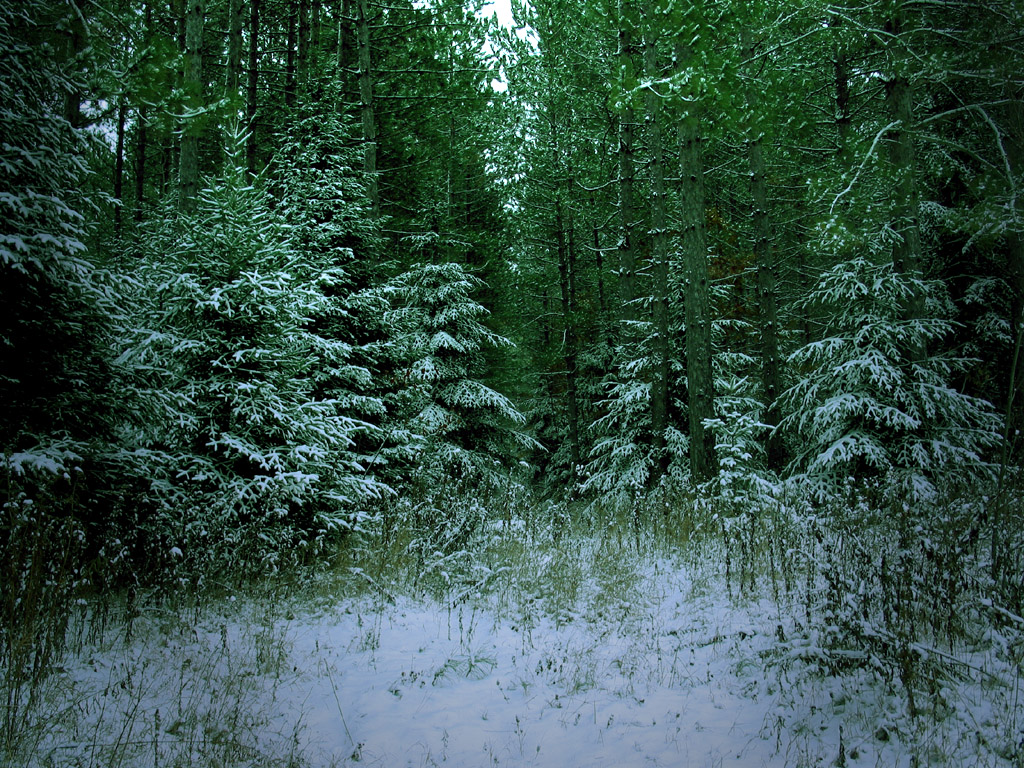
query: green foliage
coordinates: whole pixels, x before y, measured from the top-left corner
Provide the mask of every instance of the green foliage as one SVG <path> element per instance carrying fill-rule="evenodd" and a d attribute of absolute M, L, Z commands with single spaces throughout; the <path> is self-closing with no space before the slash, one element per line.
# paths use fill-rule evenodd
<path fill-rule="evenodd" d="M 651 447 L 650 400 L 651 386 L 645 369 L 651 365 L 650 356 L 623 363 L 615 377 L 609 377 L 606 383 L 607 398 L 599 404 L 604 414 L 592 424 L 593 438 L 590 460 L 583 471 L 585 477 L 580 489 L 613 509 L 629 510 L 650 486 L 655 473 L 656 458 Z M 673 488 L 683 487 L 689 478 L 687 457 L 688 451 L 688 437 L 673 425 L 667 429 L 667 447 L 670 457 L 668 481 Z"/>
<path fill-rule="evenodd" d="M 240 558 L 247 567 L 267 568 L 289 547 L 358 526 L 358 506 L 385 489 L 365 474 L 352 450 L 354 435 L 370 426 L 350 414 L 355 405 L 340 388 L 368 386 L 366 369 L 349 364 L 352 348 L 346 340 L 325 335 L 317 329 L 345 309 L 336 289 L 347 282 L 346 274 L 323 253 L 298 251 L 292 232 L 272 209 L 269 198 L 236 163 L 229 163 L 223 175 L 202 192 L 195 214 L 150 225 L 142 242 L 145 258 L 139 270 L 133 332 L 122 361 L 133 366 L 148 407 L 134 439 L 150 463 L 150 493 L 158 506 L 146 526 L 160 557 L 183 556 L 204 567 L 227 567 Z"/>
<path fill-rule="evenodd" d="M 90 202 L 79 193 L 89 171 L 81 159 L 90 140 L 59 115 L 76 84 L 72 64 L 58 56 L 52 41 L 34 40 L 36 28 L 47 12 L 46 3 L 3 3 L 0 7 L 0 46 L 5 52 L 0 65 L 0 223 L 0 282 L 3 308 L 0 312 L 0 395 L 5 405 L 0 421 L 0 451 L 22 451 L 36 443 L 44 449 L 52 441 L 71 441 L 80 451 L 84 443 L 107 434 L 112 397 L 105 389 L 110 379 L 109 356 L 104 346 L 109 320 L 118 314 L 117 298 L 107 274 L 99 269 L 85 247 Z"/>
<path fill-rule="evenodd" d="M 965 481 L 990 467 L 991 451 L 998 445 L 1000 422 L 988 403 L 961 393 L 951 386 L 952 379 L 968 369 L 973 361 L 937 351 L 954 326 L 948 318 L 951 309 L 940 284 L 897 273 L 889 263 L 877 264 L 866 258 L 856 258 L 825 271 L 805 306 L 821 310 L 826 323 L 823 336 L 792 353 L 789 363 L 801 378 L 780 397 L 785 417 L 780 427 L 792 434 L 794 482 L 811 485 L 819 498 L 830 494 L 850 478 L 895 473 L 914 495 L 933 496 L 937 479 L 958 476 Z M 907 319 L 903 309 L 916 296 L 927 295 L 927 317 Z"/>
<path fill-rule="evenodd" d="M 396 391 L 388 399 L 393 428 L 399 438 L 399 448 L 390 452 L 404 463 L 415 461 L 422 482 L 433 484 L 450 480 L 490 486 L 504 479 L 503 467 L 537 444 L 518 429 L 526 420 L 510 400 L 481 382 L 483 351 L 489 347 L 511 346 L 509 341 L 489 330 L 481 323 L 486 311 L 471 295 L 483 284 L 457 263 L 418 265 L 394 279 L 385 289 L 393 304 L 385 319 L 392 333 L 388 350 L 398 366 Z"/>

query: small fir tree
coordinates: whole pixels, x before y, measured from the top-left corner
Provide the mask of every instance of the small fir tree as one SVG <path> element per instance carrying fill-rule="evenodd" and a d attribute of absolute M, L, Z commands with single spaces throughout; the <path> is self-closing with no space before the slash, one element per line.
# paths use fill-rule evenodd
<path fill-rule="evenodd" d="M 148 530 L 170 551 L 222 566 L 246 557 L 250 564 L 272 562 L 288 547 L 357 526 L 359 504 L 384 490 L 362 468 L 351 450 L 354 435 L 369 426 L 347 414 L 352 408 L 323 382 L 360 381 L 366 372 L 348 365 L 353 347 L 343 339 L 327 336 L 317 330 L 344 309 L 335 289 L 348 281 L 342 271 L 321 254 L 298 250 L 293 232 L 273 209 L 268 194 L 249 178 L 239 161 L 246 137 L 237 135 L 223 176 L 200 193 L 195 212 L 154 226 L 143 235 L 144 263 L 140 269 L 137 326 L 124 357 L 134 365 L 154 409 L 137 440 L 153 460 L 152 485 L 160 501 Z"/>
<path fill-rule="evenodd" d="M 828 497 L 851 478 L 893 475 L 912 496 L 932 496 L 939 477 L 970 479 L 986 468 L 986 456 L 999 442 L 999 419 L 988 402 L 963 394 L 951 386 L 952 379 L 972 366 L 972 360 L 937 351 L 953 329 L 952 310 L 941 284 L 897 272 L 888 260 L 880 264 L 860 255 L 825 271 L 802 308 L 824 319 L 824 337 L 800 348 L 789 357 L 789 364 L 800 379 L 780 397 L 785 417 L 779 427 L 789 434 L 794 457 L 790 467 L 791 479 L 819 498 Z M 915 297 L 926 297 L 924 317 L 908 319 L 903 308 Z"/>
<path fill-rule="evenodd" d="M 537 447 L 534 440 L 518 429 L 526 420 L 510 400 L 482 382 L 485 373 L 482 353 L 486 347 L 508 347 L 512 343 L 488 329 L 481 321 L 487 310 L 474 300 L 471 294 L 483 284 L 458 263 L 416 265 L 393 280 L 386 290 L 394 305 L 386 316 L 393 337 L 388 350 L 397 363 L 396 388 L 388 399 L 394 441 L 399 444 L 388 452 L 404 466 L 414 466 L 422 481 L 431 484 L 462 480 L 474 485 L 493 486 L 506 476 L 504 468 L 522 453 Z"/>

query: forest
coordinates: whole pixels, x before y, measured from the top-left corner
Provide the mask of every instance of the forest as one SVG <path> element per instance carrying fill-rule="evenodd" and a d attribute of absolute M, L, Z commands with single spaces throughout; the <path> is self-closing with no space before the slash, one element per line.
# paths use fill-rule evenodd
<path fill-rule="evenodd" d="M 0 0 L 0 585 L 0 760 L 13 766 L 320 765 L 935 765 L 1024 766 L 1024 401 L 1024 4 L 1019 0 L 511 0 L 511 7 L 477 0 Z M 478 699 L 485 681 L 500 739 L 425 720 L 405 752 L 387 752 L 389 708 L 426 685 L 447 713 Z M 733 732 L 704 725 L 689 740 L 627 729 L 691 716 L 660 702 L 713 685 L 737 713 Z M 305 664 L 334 719 L 332 737 L 316 749 L 317 716 L 295 723 L 272 702 L 306 702 Z M 338 681 L 367 673 L 365 692 L 397 679 L 387 703 L 364 701 Z M 423 663 L 388 668 L 388 642 Z M 344 667 L 310 631 L 348 648 Z M 684 646 L 704 678 L 675 664 Z M 540 721 L 566 711 L 560 732 Z"/>

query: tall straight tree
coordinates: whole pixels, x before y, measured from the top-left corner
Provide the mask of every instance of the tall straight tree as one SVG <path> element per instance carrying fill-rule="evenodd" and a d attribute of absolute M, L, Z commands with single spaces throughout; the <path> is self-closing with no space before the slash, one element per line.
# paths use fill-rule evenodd
<path fill-rule="evenodd" d="M 183 83 L 186 95 L 186 108 L 196 112 L 203 107 L 203 84 L 202 55 L 204 23 L 205 19 L 201 0 L 188 0 L 185 23 Z M 181 132 L 181 147 L 179 159 L 179 207 L 183 212 L 190 213 L 196 209 L 199 179 L 199 160 L 200 122 L 194 116 L 186 115 L 182 119 Z"/>
<path fill-rule="evenodd" d="M 914 143 L 914 93 L 907 67 L 909 63 L 906 37 L 910 35 L 905 2 L 895 2 L 885 28 L 890 35 L 887 47 L 889 70 L 885 84 L 886 100 L 892 127 L 890 138 L 890 157 L 895 177 L 893 208 L 893 229 L 897 238 L 893 247 L 893 262 L 895 271 L 915 277 L 921 269 L 922 255 L 922 242 L 920 228 L 916 149 Z M 922 316 L 924 297 L 915 291 L 910 297 L 905 310 L 909 319 Z M 919 348 L 912 353 L 918 357 L 926 353 Z"/>
<path fill-rule="evenodd" d="M 368 0 L 358 0 L 357 36 L 359 77 L 359 89 L 364 147 L 364 169 L 369 185 L 369 194 L 374 215 L 379 215 L 380 207 L 379 185 L 377 178 L 377 127 L 375 114 L 370 23 Z"/>
<path fill-rule="evenodd" d="M 669 313 L 668 309 L 669 275 L 669 244 L 667 215 L 666 164 L 662 126 L 664 118 L 661 103 L 664 97 L 663 73 L 659 65 L 656 41 L 659 31 L 649 25 L 644 34 L 645 106 L 650 146 L 652 267 L 653 279 L 652 312 L 653 342 L 652 347 L 651 396 L 650 400 L 652 444 L 654 455 L 654 471 L 651 479 L 656 482 L 668 468 L 665 432 L 668 425 L 669 383 Z M 656 19 L 652 0 L 644 3 L 644 16 L 649 19 Z M 701 468 L 705 461 L 700 457 Z"/>
<path fill-rule="evenodd" d="M 256 120 L 258 110 L 259 88 L 259 70 L 260 52 L 259 41 L 261 0 L 250 0 L 249 5 L 248 63 L 247 70 L 246 109 L 246 120 L 248 129 L 246 145 L 246 160 L 249 173 L 254 176 L 257 172 L 258 141 Z"/>
<path fill-rule="evenodd" d="M 618 284 L 623 337 L 626 341 L 632 337 L 631 325 L 635 319 L 634 301 L 636 297 L 635 277 L 636 263 L 634 231 L 637 221 L 634 186 L 635 163 L 634 156 L 634 141 L 635 115 L 631 99 L 621 99 L 618 107 L 618 201 L 621 232 L 619 242 Z M 618 0 L 618 52 L 619 86 L 620 92 L 625 93 L 634 78 L 634 25 L 632 4 L 626 0 Z"/>
<path fill-rule="evenodd" d="M 748 118 L 746 142 L 750 176 L 750 192 L 754 233 L 754 256 L 757 272 L 758 333 L 760 338 L 761 378 L 765 408 L 762 420 L 770 429 L 767 448 L 767 460 L 772 469 L 781 469 L 785 459 L 784 445 L 777 429 L 780 418 L 776 401 L 782 391 L 782 366 L 780 358 L 778 313 L 776 303 L 776 268 L 769 208 L 765 165 L 762 148 L 764 134 L 756 73 L 751 73 L 746 83 L 745 96 Z M 745 26 L 742 31 L 742 40 L 745 57 L 755 67 L 762 68 L 767 64 L 758 57 L 751 31 Z"/>
<path fill-rule="evenodd" d="M 243 46 L 242 35 L 243 28 L 242 5 L 242 0 L 229 0 L 228 21 L 228 51 L 226 81 L 226 96 L 230 99 L 237 99 L 241 82 L 242 64 L 242 50 Z"/>
<path fill-rule="evenodd" d="M 694 98 L 685 102 L 685 113 L 676 118 L 680 163 L 680 225 L 685 277 L 687 386 L 689 402 L 690 463 L 694 478 L 708 480 L 717 470 L 713 433 L 706 422 L 714 417 L 714 381 L 712 367 L 711 326 L 708 261 L 705 214 L 704 167 L 698 101 Z M 694 65 L 689 47 L 680 43 L 676 49 L 677 64 L 684 73 Z"/>

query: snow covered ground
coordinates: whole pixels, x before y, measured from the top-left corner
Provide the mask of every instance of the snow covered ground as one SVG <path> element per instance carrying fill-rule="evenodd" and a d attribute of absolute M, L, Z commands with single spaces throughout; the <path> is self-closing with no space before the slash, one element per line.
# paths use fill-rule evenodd
<path fill-rule="evenodd" d="M 197 610 L 144 608 L 128 628 L 121 622 L 80 621 L 65 665 L 47 683 L 24 763 L 33 766 L 453 766 L 1021 766 L 1022 754 L 1015 746 L 1024 736 L 1018 676 L 999 679 L 981 669 L 941 695 L 946 709 L 910 718 L 897 683 L 867 669 L 833 678 L 814 664 L 815 639 L 801 633 L 799 600 L 775 599 L 768 584 L 731 599 L 716 551 L 647 559 L 613 554 L 587 570 L 592 551 L 581 545 L 570 564 L 552 564 L 550 553 L 537 558 L 535 579 L 522 572 L 499 589 L 500 573 L 477 595 L 453 590 L 454 600 L 392 596 L 387 590 L 352 592 L 353 581 L 314 583 L 290 595 L 235 596 Z"/>

